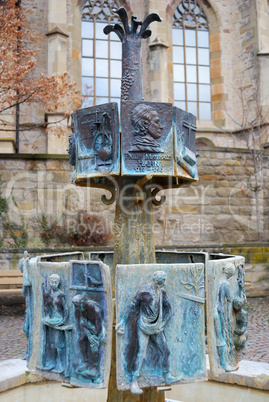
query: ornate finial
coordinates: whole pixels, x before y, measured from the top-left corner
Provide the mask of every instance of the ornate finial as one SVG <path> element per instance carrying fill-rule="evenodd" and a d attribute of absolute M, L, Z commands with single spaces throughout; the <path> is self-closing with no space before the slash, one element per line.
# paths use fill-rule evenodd
<path fill-rule="evenodd" d="M 132 16 L 131 21 L 131 25 L 128 24 L 128 17 L 126 9 L 122 6 L 119 10 L 115 11 L 119 16 L 122 22 L 124 29 L 118 24 L 112 25 L 107 25 L 104 29 L 104 33 L 107 34 L 114 32 L 118 35 L 119 39 L 123 42 L 127 39 L 128 36 L 134 36 L 138 38 L 146 38 L 150 37 L 152 32 L 147 28 L 152 22 L 156 21 L 161 22 L 162 20 L 157 13 L 153 13 L 147 16 L 144 21 L 137 21 L 137 17 Z M 138 32 L 137 30 L 140 25 L 141 28 Z"/>
<path fill-rule="evenodd" d="M 121 98 L 124 100 L 141 101 L 143 97 L 142 73 L 141 50 L 141 42 L 143 38 L 148 38 L 151 34 L 151 30 L 147 29 L 150 23 L 156 21 L 162 21 L 158 14 L 153 13 L 147 16 L 144 21 L 137 21 L 136 17 L 132 16 L 131 21 L 131 25 L 128 24 L 128 16 L 125 8 L 121 7 L 119 10 L 115 11 L 119 16 L 122 22 L 122 26 L 117 23 L 114 25 L 107 25 L 103 30 L 106 35 L 114 31 L 122 42 L 122 60 L 123 58 L 122 69 Z M 137 30 L 139 26 L 141 30 Z"/>

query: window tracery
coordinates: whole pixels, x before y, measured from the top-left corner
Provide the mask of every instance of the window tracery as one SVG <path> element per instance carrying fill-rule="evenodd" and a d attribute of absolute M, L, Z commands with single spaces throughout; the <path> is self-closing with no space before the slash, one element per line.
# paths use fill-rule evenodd
<path fill-rule="evenodd" d="M 196 115 L 199 120 L 211 120 L 211 104 L 209 42 L 209 25 L 205 14 L 198 0 L 181 0 L 175 11 L 173 19 L 173 54 L 174 76 L 174 101 L 175 105 Z"/>
<path fill-rule="evenodd" d="M 115 0 L 97 0 L 93 1 L 87 0 L 82 11 L 82 26 L 81 32 L 82 40 L 82 94 L 88 96 L 83 106 L 86 107 L 89 100 L 92 104 L 96 104 L 110 102 L 120 102 L 121 68 L 121 45 L 120 41 L 116 35 L 111 35 L 107 36 L 103 34 L 103 29 L 107 24 L 118 21 L 118 15 L 113 13 L 118 7 Z"/>

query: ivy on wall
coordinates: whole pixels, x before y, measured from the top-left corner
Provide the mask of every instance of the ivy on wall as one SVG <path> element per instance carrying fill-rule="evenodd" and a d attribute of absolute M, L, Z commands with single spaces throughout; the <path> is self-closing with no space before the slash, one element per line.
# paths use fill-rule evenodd
<path fill-rule="evenodd" d="M 23 215 L 16 199 L 12 192 L 9 197 L 4 197 L 2 193 L 2 188 L 3 182 L 0 175 L 0 218 L 2 233 L 0 231 L 0 248 L 4 247 L 13 248 L 27 248 L 29 241 L 29 226 L 34 227 L 40 240 L 42 247 L 59 246 L 104 246 L 110 244 L 113 238 L 112 232 L 107 228 L 103 217 L 94 214 L 90 214 L 83 210 L 78 211 L 76 215 L 72 217 L 72 226 L 70 224 L 68 215 L 64 213 L 58 218 L 45 213 L 42 209 L 41 203 L 39 206 L 41 213 L 35 218 L 28 222 Z M 9 212 L 9 205 L 12 201 L 19 212 L 19 223 L 15 223 L 11 220 Z"/>

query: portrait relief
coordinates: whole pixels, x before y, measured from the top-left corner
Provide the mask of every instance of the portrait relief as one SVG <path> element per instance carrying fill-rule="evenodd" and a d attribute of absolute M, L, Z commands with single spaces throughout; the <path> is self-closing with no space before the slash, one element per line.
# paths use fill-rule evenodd
<path fill-rule="evenodd" d="M 130 148 L 129 152 L 141 152 L 160 153 L 164 152 L 157 140 L 161 138 L 163 131 L 163 127 L 161 124 L 157 111 L 152 107 L 146 104 L 139 104 L 133 108 L 131 112 L 131 121 L 132 125 L 133 141 Z"/>
<path fill-rule="evenodd" d="M 122 175 L 145 175 L 149 174 L 160 175 L 169 175 L 174 173 L 173 146 L 172 108 L 172 104 L 168 104 L 155 102 L 136 102 L 129 101 L 122 102 L 121 111 L 121 143 Z"/>

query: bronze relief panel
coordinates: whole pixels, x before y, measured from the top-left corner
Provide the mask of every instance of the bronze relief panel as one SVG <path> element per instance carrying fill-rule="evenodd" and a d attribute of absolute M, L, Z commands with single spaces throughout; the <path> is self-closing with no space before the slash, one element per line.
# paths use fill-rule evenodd
<path fill-rule="evenodd" d="M 173 162 L 173 147 L 172 124 L 172 104 L 168 103 L 138 102 L 122 102 L 122 134 L 121 139 L 122 153 L 122 175 L 154 175 L 158 176 L 169 175 L 173 175 L 174 171 Z"/>

